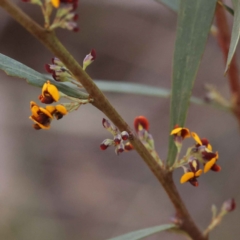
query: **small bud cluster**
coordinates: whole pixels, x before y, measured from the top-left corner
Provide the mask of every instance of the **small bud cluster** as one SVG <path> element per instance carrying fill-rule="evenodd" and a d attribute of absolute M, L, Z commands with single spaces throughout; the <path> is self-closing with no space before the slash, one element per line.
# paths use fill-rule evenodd
<path fill-rule="evenodd" d="M 80 30 L 79 29 L 76 22 L 78 20 L 78 16 L 79 15 L 74 12 L 77 8 L 78 6 L 78 0 L 21 0 L 24 2 L 40 5 L 44 16 L 45 22 L 45 28 L 50 29 L 48 30 L 53 30 L 57 28 L 63 28 L 72 31 L 76 32 Z M 50 20 L 53 8 L 57 9 L 56 15 L 52 24 L 50 24 Z"/>
<path fill-rule="evenodd" d="M 64 1 L 62 0 L 59 2 L 64 3 L 63 6 L 59 7 L 57 11 L 56 16 L 53 23 L 50 27 L 51 31 L 52 30 L 59 27 L 62 28 L 72 31 L 77 32 L 79 31 L 79 29 L 76 22 L 78 19 L 78 14 L 74 13 L 78 5 L 78 1 Z"/>
<path fill-rule="evenodd" d="M 53 79 L 59 82 L 70 82 L 75 81 L 75 80 L 72 73 L 70 72 L 58 58 L 54 57 L 53 59 L 52 57 L 52 64 L 46 64 L 45 67 L 46 71 L 51 74 L 52 74 Z"/>
<path fill-rule="evenodd" d="M 129 136 L 128 132 L 124 131 L 123 132 L 119 132 L 119 130 L 107 120 L 103 118 L 102 123 L 103 127 L 113 135 L 113 139 L 106 139 L 102 142 L 100 146 L 101 150 L 105 150 L 110 146 L 114 146 L 115 148 L 115 153 L 118 155 L 123 152 L 126 151 L 132 150 L 133 148 L 131 144 L 129 142 L 125 143 L 123 142 L 129 140 Z"/>
<path fill-rule="evenodd" d="M 80 88 L 84 88 L 83 87 L 79 82 L 77 82 L 74 76 L 70 71 L 69 69 L 65 67 L 65 66 L 61 61 L 61 60 L 56 57 L 55 57 L 53 58 L 52 59 L 52 64 L 47 64 L 46 63 L 45 68 L 48 73 L 52 74 L 53 79 L 59 82 L 70 82 L 76 85 Z M 90 53 L 85 58 L 83 62 L 83 66 L 84 70 L 96 59 L 96 52 L 93 48 Z"/>

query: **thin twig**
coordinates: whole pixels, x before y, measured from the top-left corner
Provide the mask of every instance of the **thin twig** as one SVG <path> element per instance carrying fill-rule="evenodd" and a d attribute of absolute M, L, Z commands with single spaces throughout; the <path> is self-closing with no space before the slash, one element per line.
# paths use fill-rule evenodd
<path fill-rule="evenodd" d="M 217 4 L 216 12 L 215 17 L 216 15 L 216 24 L 218 28 L 217 38 L 224 57 L 225 64 L 226 64 L 230 45 L 231 35 L 231 34 L 227 20 L 226 13 L 224 7 L 219 4 Z M 238 120 L 240 126 L 240 94 L 239 77 L 239 73 L 237 63 L 236 55 L 233 56 L 233 57 L 227 73 L 230 88 L 232 96 L 232 110 Z"/>
<path fill-rule="evenodd" d="M 90 77 L 81 67 L 60 42 L 57 38 L 54 32 L 47 31 L 37 24 L 15 5 L 10 0 L 0 0 L 0 6 L 4 9 L 17 21 L 26 29 L 46 46 L 53 54 L 59 58 L 68 69 L 72 72 L 75 77 L 84 87 L 90 95 L 90 97 L 94 99 L 93 105 L 101 111 L 122 131 L 124 130 L 132 133 L 131 129 L 114 108 L 105 96 L 94 83 Z M 155 160 L 137 137 L 136 135 L 133 135 L 133 139 L 131 142 L 136 150 L 157 178 L 164 188 L 173 204 L 176 210 L 176 214 L 180 221 L 179 227 L 190 235 L 193 240 L 207 240 L 199 230 L 189 214 L 177 190 L 172 178 L 172 174 L 166 170 L 164 170 L 157 164 Z"/>

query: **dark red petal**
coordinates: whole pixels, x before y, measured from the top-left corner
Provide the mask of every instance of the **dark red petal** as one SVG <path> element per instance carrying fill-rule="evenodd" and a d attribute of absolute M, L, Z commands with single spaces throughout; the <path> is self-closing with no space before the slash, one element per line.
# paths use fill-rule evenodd
<path fill-rule="evenodd" d="M 50 64 L 45 64 L 45 68 L 48 73 L 53 73 L 54 71 L 50 68 Z"/>
<path fill-rule="evenodd" d="M 116 145 L 120 144 L 121 140 L 121 135 L 118 134 L 118 135 L 114 137 L 114 141 Z"/>
<path fill-rule="evenodd" d="M 217 155 L 215 153 L 203 151 L 202 154 L 203 158 L 206 160 L 211 160 L 211 159 L 216 157 Z"/>
<path fill-rule="evenodd" d="M 80 30 L 79 27 L 74 27 L 73 30 L 73 32 L 78 32 Z"/>
<path fill-rule="evenodd" d="M 55 71 L 53 71 L 52 74 L 52 76 L 54 80 L 59 82 L 60 80 L 59 75 L 58 77 Z"/>
<path fill-rule="evenodd" d="M 223 209 L 228 212 L 230 212 L 234 210 L 235 210 L 236 206 L 236 203 L 234 199 L 232 198 L 228 200 L 223 203 Z"/>
<path fill-rule="evenodd" d="M 101 151 L 102 150 L 106 150 L 109 146 L 110 145 L 105 145 L 103 142 L 100 146 Z"/>
<path fill-rule="evenodd" d="M 37 124 L 33 124 L 33 128 L 36 130 L 40 130 L 42 128 Z"/>
<path fill-rule="evenodd" d="M 54 101 L 55 100 L 51 97 L 46 97 L 41 94 L 40 96 L 39 94 L 39 99 L 42 103 L 49 104 L 53 103 Z"/>
<path fill-rule="evenodd" d="M 79 17 L 79 15 L 77 14 L 75 14 L 72 20 L 75 21 L 77 21 Z"/>
<path fill-rule="evenodd" d="M 207 147 L 209 143 L 209 142 L 206 138 L 202 138 L 201 140 L 203 145 Z"/>
<path fill-rule="evenodd" d="M 196 172 L 200 169 L 200 164 L 198 160 L 197 159 L 193 159 L 193 160 L 189 162 L 189 164 L 191 171 L 195 173 Z"/>
<path fill-rule="evenodd" d="M 124 147 L 124 148 L 126 151 L 130 151 L 134 149 L 133 145 L 130 143 L 126 143 Z"/>
<path fill-rule="evenodd" d="M 193 178 L 189 180 L 190 184 L 196 187 L 199 185 L 199 184 L 196 178 Z"/>
<path fill-rule="evenodd" d="M 146 117 L 142 116 L 139 116 L 135 118 L 134 121 L 134 125 L 136 132 L 140 131 L 138 129 L 140 123 L 144 129 L 148 131 L 149 127 L 149 123 Z"/>
<path fill-rule="evenodd" d="M 129 135 L 128 132 L 124 131 L 121 133 L 121 136 L 124 141 L 129 139 Z"/>
<path fill-rule="evenodd" d="M 96 53 L 95 49 L 92 49 L 91 52 L 92 60 L 95 60 L 96 58 Z"/>
<path fill-rule="evenodd" d="M 214 164 L 211 169 L 213 171 L 217 172 L 221 171 L 221 167 L 219 165 L 215 164 Z"/>

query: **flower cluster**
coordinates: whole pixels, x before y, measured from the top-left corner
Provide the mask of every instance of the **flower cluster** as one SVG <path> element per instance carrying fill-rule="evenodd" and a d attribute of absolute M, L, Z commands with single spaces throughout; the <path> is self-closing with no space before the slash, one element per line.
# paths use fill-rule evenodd
<path fill-rule="evenodd" d="M 62 28 L 76 32 L 80 30 L 79 29 L 76 22 L 78 19 L 78 14 L 74 13 L 78 6 L 78 0 L 23 0 L 21 1 L 39 5 L 41 8 L 44 16 L 45 22 L 45 28 L 51 30 L 55 29 L 59 27 Z M 52 24 L 50 24 L 50 19 L 53 8 L 57 9 L 56 15 Z"/>
<path fill-rule="evenodd" d="M 129 142 L 123 142 L 131 138 L 128 133 L 124 131 L 120 133 L 118 129 L 114 126 L 107 120 L 103 119 L 102 123 L 104 128 L 106 129 L 113 135 L 113 139 L 106 139 L 101 143 L 100 147 L 102 150 L 106 150 L 109 146 L 114 146 L 115 148 L 115 153 L 118 154 L 124 151 L 130 151 L 134 149 L 133 145 Z M 134 127 L 138 136 L 140 140 L 146 148 L 151 154 L 159 165 L 161 167 L 163 167 L 163 163 L 155 150 L 153 137 L 152 136 L 149 132 L 149 123 L 147 119 L 143 116 L 139 116 L 134 119 Z"/>
<path fill-rule="evenodd" d="M 101 143 L 100 147 L 102 150 L 106 150 L 109 146 L 114 146 L 115 148 L 115 153 L 118 155 L 123 152 L 126 151 L 132 150 L 133 148 L 131 144 L 129 142 L 125 143 L 124 141 L 128 140 L 129 138 L 129 134 L 125 131 L 121 132 L 120 133 L 118 129 L 107 120 L 103 118 L 102 123 L 103 127 L 113 135 L 113 139 L 106 139 Z"/>
<path fill-rule="evenodd" d="M 48 129 L 50 128 L 50 124 L 51 122 L 54 118 L 58 120 L 68 113 L 66 106 L 60 104 L 55 106 L 46 106 L 46 108 L 43 108 L 37 105 L 35 102 L 31 101 L 30 103 L 30 107 L 32 114 L 29 118 L 34 122 L 34 126 L 33 124 L 34 129 L 38 130 L 43 129 Z M 43 85 L 42 90 L 42 92 L 39 98 L 42 103 L 49 104 L 56 102 L 60 99 L 60 95 L 61 95 L 57 88 L 48 81 Z"/>
<path fill-rule="evenodd" d="M 64 65 L 58 58 L 54 57 L 53 59 L 52 57 L 52 64 L 46 64 L 45 67 L 46 71 L 51 74 L 54 79 L 55 80 L 59 82 L 71 82 L 77 85 L 81 88 L 82 88 L 82 84 L 81 86 L 80 83 L 76 82 L 73 75 Z"/>
<path fill-rule="evenodd" d="M 194 186 L 198 186 L 198 182 L 197 178 L 202 174 L 202 172 L 206 173 L 210 170 L 217 172 L 221 171 L 221 167 L 216 163 L 218 159 L 218 152 L 213 152 L 212 147 L 207 139 L 205 138 L 200 139 L 198 135 L 194 132 L 190 132 L 187 128 L 182 128 L 176 125 L 174 129 L 173 129 L 171 133 L 174 137 L 174 141 L 178 149 L 179 154 L 181 149 L 183 140 L 188 137 L 192 137 L 195 141 L 195 145 L 189 148 L 188 149 L 186 155 L 181 159 L 175 162 L 172 168 L 176 168 L 181 167 L 183 168 L 184 172 L 180 180 L 181 183 L 190 182 Z M 203 171 L 200 167 L 200 162 L 203 166 Z M 188 167 L 184 166 L 188 164 Z"/>
<path fill-rule="evenodd" d="M 84 88 L 83 87 L 79 82 L 77 82 L 73 75 L 58 58 L 54 57 L 53 59 L 52 57 L 52 64 L 46 64 L 45 67 L 46 71 L 51 74 L 54 79 L 59 82 L 70 82 L 76 85 L 80 88 Z M 85 70 L 96 58 L 96 52 L 93 48 L 90 53 L 87 55 L 86 56 L 83 61 L 83 69 Z"/>
<path fill-rule="evenodd" d="M 55 19 L 50 27 L 50 31 L 51 30 L 58 28 L 58 27 L 66 29 L 72 31 L 77 32 L 80 30 L 79 29 L 76 22 L 78 19 L 78 14 L 77 14 L 74 12 L 76 9 L 78 5 L 78 0 L 51 0 L 52 4 L 57 8 L 58 8 Z M 64 3 L 63 4 L 60 8 L 60 3 Z M 56 4 L 54 5 L 53 3 L 55 2 Z"/>

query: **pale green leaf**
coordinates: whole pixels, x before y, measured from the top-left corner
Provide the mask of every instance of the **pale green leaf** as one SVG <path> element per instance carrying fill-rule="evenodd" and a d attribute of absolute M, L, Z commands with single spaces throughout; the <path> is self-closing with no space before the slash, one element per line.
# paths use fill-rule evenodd
<path fill-rule="evenodd" d="M 164 224 L 166 225 L 157 226 L 144 229 L 143 229 L 136 231 L 132 232 L 116 237 L 109 239 L 110 240 L 137 240 L 142 239 L 149 236 L 157 233 L 160 232 L 172 229 L 174 229 L 177 227 L 173 224 Z"/>
<path fill-rule="evenodd" d="M 212 22 L 215 10 L 217 0 L 181 0 L 179 11 L 177 31 L 173 64 L 172 85 L 172 91 L 170 121 L 170 130 L 177 124 L 184 126 L 189 105 L 192 89 L 205 47 Z M 171 166 L 174 163 L 177 151 L 172 136 L 169 139 L 169 148 L 167 164 Z"/>
<path fill-rule="evenodd" d="M 228 54 L 227 62 L 225 72 L 226 73 L 229 68 L 230 65 L 233 57 L 235 53 L 239 41 L 240 33 L 240 0 L 232 0 L 234 8 L 234 15 L 233 26 L 232 30 L 230 46 Z"/>
<path fill-rule="evenodd" d="M 177 12 L 179 8 L 180 0 L 154 0 L 161 3 L 162 3 L 174 11 L 175 11 Z"/>
<path fill-rule="evenodd" d="M 44 83 L 48 80 L 53 84 L 62 92 L 69 96 L 81 99 L 86 99 L 88 98 L 88 94 L 86 93 L 70 87 L 68 86 L 64 83 L 57 82 L 43 74 L 40 73 L 13 59 L 6 56 L 2 54 L 0 54 L 0 69 L 4 71 L 7 75 L 20 78 L 26 79 L 26 81 L 30 84 L 38 87 L 42 87 Z"/>

